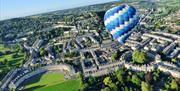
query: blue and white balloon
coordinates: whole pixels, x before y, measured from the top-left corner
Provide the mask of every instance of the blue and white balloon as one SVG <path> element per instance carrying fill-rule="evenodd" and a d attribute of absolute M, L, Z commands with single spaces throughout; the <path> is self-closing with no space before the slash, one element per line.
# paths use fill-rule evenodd
<path fill-rule="evenodd" d="M 116 39 L 120 42 L 119 43 L 123 44 L 130 35 L 133 28 L 137 25 L 139 21 L 139 16 L 138 18 L 136 10 L 133 6 L 125 5 L 119 5 L 121 6 L 117 6 L 110 9 L 105 13 L 104 18 L 104 23 L 107 30 L 113 35 L 114 39 Z"/>

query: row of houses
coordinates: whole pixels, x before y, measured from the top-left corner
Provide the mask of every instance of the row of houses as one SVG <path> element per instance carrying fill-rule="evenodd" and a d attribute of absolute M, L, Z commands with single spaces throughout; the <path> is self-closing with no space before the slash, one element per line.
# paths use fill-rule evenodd
<path fill-rule="evenodd" d="M 166 55 L 167 57 L 172 58 L 176 58 L 180 59 L 179 57 L 180 57 L 179 51 L 180 47 L 180 40 L 179 35 L 167 33 L 161 32 L 157 32 L 143 33 L 143 34 L 139 32 L 137 33 L 133 33 L 130 37 L 126 42 L 125 45 L 130 47 L 130 48 L 134 50 L 138 49 L 142 49 L 146 51 L 153 51 L 157 53 L 161 52 L 162 53 Z"/>
<path fill-rule="evenodd" d="M 94 44 L 88 44 L 94 46 L 98 46 L 98 42 L 99 43 L 97 39 L 95 39 L 95 37 L 96 35 L 89 34 L 91 35 L 86 35 L 77 37 L 75 40 L 68 40 L 67 42 L 63 43 L 63 51 L 64 53 L 69 52 L 76 51 L 80 49 L 84 48 L 88 45 L 84 45 L 83 42 L 87 43 L 88 41 Z M 76 47 L 73 47 L 74 46 Z"/>
<path fill-rule="evenodd" d="M 43 46 L 45 45 L 43 45 L 44 41 L 45 40 L 39 39 L 38 39 L 32 44 L 34 45 L 30 46 L 26 43 L 24 43 L 24 47 L 30 55 L 29 59 L 28 60 L 24 65 L 24 67 L 32 66 L 38 62 L 41 64 L 42 63 L 44 63 L 44 61 L 51 61 L 47 63 L 52 63 L 52 60 L 55 60 L 56 56 L 54 52 L 55 52 L 52 45 Z M 47 55 L 45 55 L 42 57 L 40 57 L 40 48 L 43 47 L 44 47 L 45 51 L 47 51 Z"/>
<path fill-rule="evenodd" d="M 92 76 L 99 76 L 109 74 L 113 72 L 119 68 L 124 67 L 128 69 L 130 69 L 134 71 L 139 71 L 150 72 L 156 69 L 159 69 L 164 72 L 169 73 L 173 76 L 179 78 L 180 72 L 180 68 L 176 65 L 172 63 L 168 62 L 162 62 L 160 58 L 156 56 L 160 56 L 158 55 L 156 55 L 155 61 L 151 62 L 152 63 L 142 65 L 132 64 L 131 62 L 127 62 L 124 60 L 118 60 L 113 62 L 109 62 L 105 64 L 102 64 L 98 66 L 97 65 L 92 68 L 91 67 L 84 69 L 84 68 L 83 66 L 83 70 L 85 77 Z M 122 57 L 121 59 L 123 59 Z"/>

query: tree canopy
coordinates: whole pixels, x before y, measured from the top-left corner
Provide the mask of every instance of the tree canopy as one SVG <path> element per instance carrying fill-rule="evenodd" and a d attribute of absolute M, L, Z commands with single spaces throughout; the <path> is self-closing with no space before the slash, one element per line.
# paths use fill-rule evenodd
<path fill-rule="evenodd" d="M 141 90 L 144 91 L 152 91 L 152 90 L 149 84 L 143 81 L 141 83 Z"/>
<path fill-rule="evenodd" d="M 118 60 L 120 53 L 119 49 L 118 51 L 112 54 L 111 59 L 113 61 Z"/>
<path fill-rule="evenodd" d="M 104 87 L 106 88 L 101 89 L 101 91 L 111 91 L 109 87 Z"/>
<path fill-rule="evenodd" d="M 124 82 L 124 78 L 123 77 L 125 73 L 123 69 L 118 69 L 115 74 L 116 74 L 116 76 L 119 82 L 122 83 Z"/>
<path fill-rule="evenodd" d="M 146 62 L 146 57 L 144 52 L 138 50 L 134 50 L 136 51 L 133 51 L 132 56 L 133 63 L 137 63 L 142 64 Z"/>
<path fill-rule="evenodd" d="M 138 76 L 134 74 L 133 76 L 132 74 L 132 80 L 131 78 L 132 83 L 133 83 L 138 86 L 140 86 L 141 82 L 141 81 Z"/>
<path fill-rule="evenodd" d="M 110 77 L 106 77 L 105 79 L 104 77 L 104 81 L 103 79 L 104 84 L 109 86 L 112 82 L 111 78 Z"/>
<path fill-rule="evenodd" d="M 173 79 L 172 78 L 171 85 L 171 89 L 174 90 L 178 91 L 178 87 L 177 82 Z"/>
<path fill-rule="evenodd" d="M 91 86 L 94 82 L 95 84 L 96 79 L 94 78 L 96 77 L 90 76 L 88 80 L 88 82 Z"/>

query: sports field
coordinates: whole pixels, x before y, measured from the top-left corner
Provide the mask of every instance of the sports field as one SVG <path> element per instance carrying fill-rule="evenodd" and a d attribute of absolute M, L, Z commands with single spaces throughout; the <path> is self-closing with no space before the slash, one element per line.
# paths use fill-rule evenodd
<path fill-rule="evenodd" d="M 76 91 L 78 90 L 80 85 L 80 81 L 76 79 L 77 80 L 66 80 L 65 81 L 64 76 L 62 73 L 52 72 L 54 73 L 50 72 L 52 73 L 46 73 L 42 75 L 38 76 L 34 78 L 33 78 L 25 83 L 24 82 L 25 86 L 25 87 L 23 91 Z"/>
<path fill-rule="evenodd" d="M 36 91 L 78 91 L 80 87 L 80 80 L 76 79 L 77 80 L 68 80 L 61 83 L 56 84 L 51 86 L 43 87 L 39 89 L 35 90 Z"/>

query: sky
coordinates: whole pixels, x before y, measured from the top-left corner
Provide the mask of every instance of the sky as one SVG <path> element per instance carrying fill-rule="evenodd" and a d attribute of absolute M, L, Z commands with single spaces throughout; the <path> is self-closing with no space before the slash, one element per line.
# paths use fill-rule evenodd
<path fill-rule="evenodd" d="M 65 9 L 77 7 L 83 6 L 96 4 L 108 2 L 113 1 L 118 1 L 116 0 L 0 0 L 0 20 L 2 20 L 6 19 L 19 17 L 31 15 L 36 14 L 48 12 L 52 11 Z"/>

